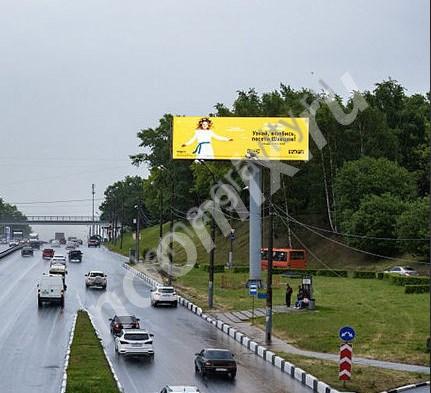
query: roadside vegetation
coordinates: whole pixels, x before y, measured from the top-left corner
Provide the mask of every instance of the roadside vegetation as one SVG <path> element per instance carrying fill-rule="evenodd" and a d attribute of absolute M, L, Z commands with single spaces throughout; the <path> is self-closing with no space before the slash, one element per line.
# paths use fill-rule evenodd
<path fill-rule="evenodd" d="M 119 393 L 117 386 L 103 352 L 101 344 L 96 335 L 93 327 L 87 313 L 81 310 L 78 314 L 73 342 L 71 348 L 71 352 L 69 364 L 67 371 L 68 376 L 66 393 Z"/>
<path fill-rule="evenodd" d="M 429 380 L 429 375 L 425 374 L 406 372 L 364 366 L 352 365 L 352 379 L 346 382 L 345 387 L 342 381 L 339 381 L 338 376 L 339 366 L 337 362 L 326 361 L 292 354 L 282 353 L 276 353 L 280 356 L 311 374 L 317 378 L 324 381 L 332 387 L 338 390 L 361 393 L 378 393 L 392 389 L 404 385 L 422 382 Z"/>
<path fill-rule="evenodd" d="M 430 331 L 429 314 L 430 301 L 428 293 L 416 294 L 406 294 L 404 286 L 396 285 L 389 280 L 370 279 L 334 276 L 336 277 L 313 276 L 314 297 L 316 298 L 316 311 L 293 312 L 288 314 L 274 314 L 273 325 L 275 334 L 299 348 L 316 351 L 337 353 L 338 347 L 338 331 L 341 326 L 348 325 L 354 326 L 358 335 L 354 348 L 355 355 L 385 360 L 425 365 L 429 365 L 429 355 L 426 351 L 426 341 Z M 237 273 L 227 271 L 215 274 L 215 306 L 217 311 L 250 310 L 253 304 L 245 286 L 249 273 Z M 203 268 L 207 262 L 208 254 L 202 249 L 199 261 L 203 261 L 200 267 L 194 268 L 187 274 L 176 279 L 175 286 L 188 298 L 205 309 L 207 308 L 207 292 L 208 274 Z M 287 282 L 294 288 L 294 297 L 301 280 L 278 275 L 273 275 L 274 287 L 273 299 L 274 305 L 284 305 L 284 289 Z M 142 247 L 156 246 L 158 239 L 158 227 L 152 227 L 142 231 Z M 134 240 L 128 233 L 123 242 L 123 252 L 126 256 L 128 247 L 134 247 Z M 374 266 L 375 271 L 381 271 L 388 266 L 388 261 L 381 261 Z M 256 299 L 254 307 L 265 307 L 265 300 Z M 225 258 L 218 258 L 219 265 L 225 264 Z M 115 251 L 121 251 L 118 246 L 108 246 Z M 141 269 L 145 266 L 145 262 L 134 267 Z M 365 262 L 364 268 L 370 269 L 370 264 Z M 215 253 L 221 254 L 222 244 Z M 256 323 L 263 324 L 263 320 L 257 318 Z M 241 236 L 237 240 L 245 243 Z M 322 268 L 316 261 L 315 266 Z M 354 267 L 347 265 L 350 270 Z"/>

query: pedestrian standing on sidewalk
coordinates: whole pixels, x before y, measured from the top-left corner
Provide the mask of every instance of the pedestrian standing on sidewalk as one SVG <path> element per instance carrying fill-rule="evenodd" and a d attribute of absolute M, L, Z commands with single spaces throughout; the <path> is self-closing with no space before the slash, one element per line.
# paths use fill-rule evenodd
<path fill-rule="evenodd" d="M 286 286 L 285 301 L 286 306 L 289 308 L 290 308 L 291 304 L 291 298 L 293 291 L 293 290 L 287 282 Z"/>

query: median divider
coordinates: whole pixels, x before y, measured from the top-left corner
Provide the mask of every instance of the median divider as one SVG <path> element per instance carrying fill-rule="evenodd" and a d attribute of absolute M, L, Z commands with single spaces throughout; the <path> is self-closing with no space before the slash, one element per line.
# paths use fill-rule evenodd
<path fill-rule="evenodd" d="M 67 372 L 70 360 L 71 348 L 73 342 L 78 314 L 80 311 L 85 312 L 88 316 L 93 329 L 97 338 L 100 342 L 105 358 L 109 366 L 111 372 L 114 379 L 119 392 L 124 393 L 124 390 L 118 378 L 111 362 L 106 351 L 105 347 L 103 343 L 102 337 L 96 327 L 93 319 L 90 313 L 85 309 L 79 309 L 75 314 L 73 321 L 66 353 L 63 371 L 63 377 L 61 385 L 60 393 L 66 393 L 67 389 L 67 381 L 68 377 Z"/>
<path fill-rule="evenodd" d="M 78 312 L 76 312 L 73 320 L 71 330 L 69 336 L 69 341 L 67 347 L 63 369 L 63 376 L 62 380 L 60 393 L 64 393 L 66 392 L 67 380 L 67 370 L 69 363 L 70 358 L 71 346 L 73 341 L 76 324 L 77 316 L 78 316 Z"/>
<path fill-rule="evenodd" d="M 286 374 L 297 380 L 310 388 L 315 392 L 322 393 L 339 393 L 339 392 L 300 368 L 278 356 L 267 348 L 257 343 L 246 335 L 235 328 L 218 319 L 204 313 L 202 309 L 182 296 L 179 296 L 179 303 L 183 306 L 232 338 L 243 346 Z M 130 272 L 144 281 L 149 285 L 153 287 L 164 284 L 139 271 L 125 263 L 123 267 Z"/>

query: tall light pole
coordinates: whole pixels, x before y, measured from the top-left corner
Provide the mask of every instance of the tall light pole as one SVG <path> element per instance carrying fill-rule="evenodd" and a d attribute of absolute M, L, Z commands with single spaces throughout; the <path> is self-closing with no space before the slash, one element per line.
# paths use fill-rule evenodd
<path fill-rule="evenodd" d="M 140 235 L 140 203 L 138 200 L 138 204 L 134 206 L 137 210 L 136 229 L 136 247 L 135 245 L 136 251 L 135 260 L 139 263 L 140 250 L 139 249 L 140 243 L 139 245 Z"/>
<path fill-rule="evenodd" d="M 95 230 L 94 224 L 95 206 L 95 184 L 92 184 L 92 222 L 91 231 L 91 235 L 94 235 L 94 228 Z"/>
<path fill-rule="evenodd" d="M 215 229 L 216 227 L 214 213 L 215 206 L 215 202 L 213 199 L 213 208 L 211 224 L 211 238 L 213 245 L 210 252 L 209 262 L 209 266 L 208 273 L 209 271 L 208 286 L 208 307 L 213 309 L 214 287 L 214 276 L 215 254 Z M 207 169 L 211 176 L 213 181 L 213 186 L 217 182 L 214 174 L 208 165 L 202 160 L 195 160 L 194 162 L 200 165 L 204 165 L 206 169 Z"/>
<path fill-rule="evenodd" d="M 270 344 L 272 337 L 272 280 L 273 258 L 273 217 L 272 194 L 272 180 L 269 168 L 268 169 L 268 193 L 267 197 L 268 203 L 269 227 L 268 234 L 268 254 L 267 261 L 268 259 L 267 274 L 267 286 L 266 309 L 265 339 L 266 344 Z"/>
<path fill-rule="evenodd" d="M 173 266 L 173 259 L 174 227 L 174 209 L 176 196 L 175 193 L 175 178 L 173 173 L 167 168 L 163 165 L 156 167 L 165 173 L 170 177 L 171 183 L 171 190 L 170 213 L 170 223 L 169 246 L 169 256 L 168 279 L 168 284 L 172 286 Z M 160 191 L 160 218 L 159 235 L 161 240 L 163 236 L 162 217 L 162 199 L 163 197 Z M 161 246 L 162 242 L 160 241 L 159 245 Z"/>

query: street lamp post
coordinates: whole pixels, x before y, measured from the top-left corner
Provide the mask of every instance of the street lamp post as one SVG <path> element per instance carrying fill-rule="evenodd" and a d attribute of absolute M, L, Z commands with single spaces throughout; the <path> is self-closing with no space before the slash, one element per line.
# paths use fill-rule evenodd
<path fill-rule="evenodd" d="M 136 229 L 136 252 L 135 261 L 139 263 L 140 249 L 139 250 L 140 243 L 139 245 L 140 235 L 140 204 L 138 201 L 138 204 L 134 206 L 137 210 Z"/>
<path fill-rule="evenodd" d="M 173 179 L 171 179 L 171 197 L 170 218 L 170 233 L 169 250 L 170 248 L 169 257 L 169 268 L 168 281 L 169 285 L 172 285 L 172 281 L 173 259 L 173 243 L 174 221 L 174 215 L 173 211 L 175 202 L 175 184 Z"/>
<path fill-rule="evenodd" d="M 91 235 L 94 235 L 94 225 L 95 207 L 94 199 L 95 197 L 95 184 L 92 184 L 92 222 L 91 231 Z"/>
<path fill-rule="evenodd" d="M 176 196 L 175 193 L 175 180 L 174 175 L 163 165 L 156 167 L 169 175 L 171 182 L 170 220 L 169 248 L 169 256 L 168 279 L 168 284 L 172 286 L 173 264 L 173 258 L 174 228 L 174 209 Z M 159 232 L 160 240 L 159 245 L 161 246 L 162 242 L 163 232 L 162 213 L 163 203 L 163 196 L 160 190 L 160 198 L 159 202 L 160 208 L 160 215 Z"/>
<path fill-rule="evenodd" d="M 211 233 L 212 247 L 210 253 L 209 262 L 209 266 L 208 273 L 209 271 L 208 286 L 208 307 L 213 309 L 214 297 L 214 276 L 215 254 L 215 247 L 216 243 L 215 234 L 215 229 L 216 227 L 214 213 L 215 205 L 215 201 L 213 200 L 212 208 L 213 208 L 212 214 L 211 227 Z M 211 176 L 213 181 L 213 185 L 216 184 L 216 179 L 214 174 L 208 165 L 202 160 L 195 160 L 194 162 L 197 164 L 204 165 L 206 169 L 207 169 Z"/>
<path fill-rule="evenodd" d="M 271 177 L 269 172 L 268 181 L 269 181 L 268 190 L 268 194 L 267 198 L 268 202 L 269 227 L 268 234 L 268 254 L 267 258 L 268 262 L 267 271 L 267 286 L 266 309 L 265 339 L 266 344 L 270 345 L 272 338 L 272 287 L 273 253 L 273 211 L 271 190 L 272 182 Z"/>

